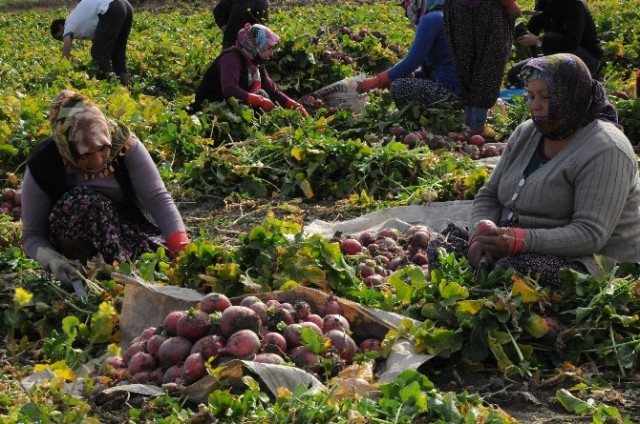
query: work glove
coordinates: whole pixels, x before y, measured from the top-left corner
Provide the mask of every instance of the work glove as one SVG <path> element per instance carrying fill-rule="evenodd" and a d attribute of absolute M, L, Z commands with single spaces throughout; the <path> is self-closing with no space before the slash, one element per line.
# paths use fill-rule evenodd
<path fill-rule="evenodd" d="M 258 107 L 266 111 L 270 111 L 275 108 L 275 104 L 271 100 L 267 98 L 253 93 L 249 93 L 247 99 L 248 104 L 254 107 Z"/>
<path fill-rule="evenodd" d="M 295 109 L 299 110 L 301 114 L 305 117 L 309 117 L 309 114 L 303 106 L 299 103 L 291 99 L 288 99 L 285 104 L 285 108 L 290 109 Z"/>
<path fill-rule="evenodd" d="M 358 92 L 361 93 L 367 92 L 376 88 L 380 88 L 389 86 L 391 81 L 387 71 L 385 71 L 380 73 L 374 77 L 365 79 L 358 84 L 357 89 Z"/>
<path fill-rule="evenodd" d="M 77 269 L 66 257 L 52 248 L 48 247 L 38 247 L 36 254 L 36 259 L 42 266 L 46 270 L 50 272 L 65 286 L 72 287 L 72 282 L 78 278 Z"/>
<path fill-rule="evenodd" d="M 167 247 L 169 251 L 171 256 L 177 256 L 177 254 L 185 249 L 190 242 L 190 239 L 185 231 L 176 231 L 169 236 L 166 241 Z"/>
<path fill-rule="evenodd" d="M 508 256 L 512 256 L 521 252 L 524 248 L 525 230 L 521 228 L 508 228 L 500 227 L 495 230 L 495 235 L 484 236 L 474 235 L 474 241 L 480 244 L 480 248 L 482 248 L 489 264 L 493 264 L 498 259 Z"/>

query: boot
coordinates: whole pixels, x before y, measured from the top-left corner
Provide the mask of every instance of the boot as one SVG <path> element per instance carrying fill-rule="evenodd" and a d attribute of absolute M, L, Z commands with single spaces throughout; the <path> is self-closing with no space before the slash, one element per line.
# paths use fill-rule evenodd
<path fill-rule="evenodd" d="M 122 85 L 128 88 L 129 86 L 129 76 L 127 72 L 123 72 L 118 75 L 118 76 Z"/>

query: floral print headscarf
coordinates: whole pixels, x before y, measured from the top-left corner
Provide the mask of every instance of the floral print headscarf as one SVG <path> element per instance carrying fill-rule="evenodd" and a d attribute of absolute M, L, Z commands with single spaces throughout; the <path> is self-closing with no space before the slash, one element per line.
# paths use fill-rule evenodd
<path fill-rule="evenodd" d="M 76 118 L 78 114 L 88 112 L 97 119 L 103 118 L 102 112 L 87 97 L 70 90 L 62 90 L 51 103 L 50 114 L 51 131 L 57 147 L 68 169 L 77 169 L 78 148 L 85 140 L 72 140 L 78 123 Z M 96 173 L 104 177 L 113 172 L 112 161 L 131 146 L 131 133 L 125 125 L 117 121 L 106 120 L 111 140 L 111 146 L 110 153 L 101 170 Z M 95 178 L 95 173 L 85 173 L 86 178 Z"/>
<path fill-rule="evenodd" d="M 279 40 L 281 38 L 270 29 L 263 25 L 257 24 L 252 25 L 246 24 L 238 33 L 236 44 L 235 46 L 243 51 L 255 64 L 259 64 L 260 53 L 274 46 Z"/>
<path fill-rule="evenodd" d="M 606 120 L 618 124 L 616 109 L 608 101 L 602 84 L 592 78 L 586 65 L 576 55 L 564 53 L 532 58 L 523 68 L 519 76 L 526 82 L 541 78 L 546 82 L 549 92 L 549 104 L 548 117 L 544 119 L 533 119 L 534 126 L 549 140 L 562 140 L 596 119 Z"/>

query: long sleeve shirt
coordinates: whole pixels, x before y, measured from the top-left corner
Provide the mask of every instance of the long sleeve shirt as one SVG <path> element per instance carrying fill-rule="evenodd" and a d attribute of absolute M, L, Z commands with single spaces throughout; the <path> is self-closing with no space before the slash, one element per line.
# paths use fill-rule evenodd
<path fill-rule="evenodd" d="M 605 257 L 610 268 L 617 262 L 640 262 L 640 183 L 635 155 L 627 138 L 612 123 L 595 120 L 577 132 L 571 142 L 547 163 L 525 178 L 524 172 L 542 137 L 530 119 L 517 128 L 511 137 L 499 162 L 485 185 L 479 191 L 473 204 L 470 229 L 481 219 L 489 219 L 499 225 L 504 219 L 517 219 L 518 226 L 526 230 L 524 251 L 562 256 L 582 262 L 592 274 L 598 275 L 598 268 L 592 256 L 598 254 Z"/>
<path fill-rule="evenodd" d="M 150 214 L 165 238 L 177 231 L 185 231 L 182 219 L 171 196 L 168 192 L 150 155 L 137 137 L 131 147 L 125 153 L 125 164 L 139 205 Z M 25 172 L 22 188 L 22 198 L 23 246 L 28 256 L 35 258 L 38 247 L 52 247 L 49 237 L 49 215 L 53 206 L 51 196 L 37 184 L 28 167 Z M 92 188 L 117 203 L 124 201 L 124 194 L 113 173 L 105 178 L 96 177 L 92 180 L 85 180 L 83 175 L 80 171 L 67 175 L 67 182 L 70 187 L 79 186 L 84 186 Z"/>
<path fill-rule="evenodd" d="M 246 103 L 248 98 L 249 92 L 241 87 L 240 80 L 243 68 L 242 63 L 242 58 L 236 54 L 225 54 L 220 59 L 218 63 L 218 69 L 220 74 L 221 90 L 224 98 L 234 97 Z M 268 74 L 265 67 L 261 67 L 261 87 L 269 95 L 270 99 L 284 106 L 289 98 L 287 95 L 280 91 Z"/>
<path fill-rule="evenodd" d="M 412 45 L 406 57 L 400 62 L 388 70 L 390 80 L 407 77 L 416 69 L 421 66 L 430 79 L 446 84 L 456 93 L 462 91 L 459 78 L 448 51 L 443 25 L 443 11 L 432 11 L 423 16 L 418 23 Z"/>

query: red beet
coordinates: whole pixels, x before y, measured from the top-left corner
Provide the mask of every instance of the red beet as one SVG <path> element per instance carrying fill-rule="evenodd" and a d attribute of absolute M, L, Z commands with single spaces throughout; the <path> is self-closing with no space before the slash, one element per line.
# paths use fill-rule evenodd
<path fill-rule="evenodd" d="M 325 334 L 330 331 L 335 330 L 345 331 L 350 329 L 349 323 L 345 317 L 341 315 L 337 314 L 329 314 L 324 317 L 323 321 L 323 325 L 322 329 Z"/>
<path fill-rule="evenodd" d="M 341 241 L 340 246 L 341 252 L 346 255 L 354 255 L 358 254 L 362 252 L 362 246 L 358 240 L 354 239 L 345 239 Z"/>
<path fill-rule="evenodd" d="M 211 321 L 208 314 L 202 311 L 191 308 L 178 320 L 177 327 L 177 335 L 184 337 L 192 341 L 196 341 L 208 334 L 211 328 Z"/>
<path fill-rule="evenodd" d="M 353 339 L 347 334 L 342 331 L 338 330 L 331 330 L 325 334 L 327 338 L 329 338 L 331 342 L 331 346 L 335 348 L 339 353 L 340 357 L 344 360 L 347 365 L 351 363 L 357 351 L 357 347 Z"/>
<path fill-rule="evenodd" d="M 12 188 L 6 188 L 3 190 L 2 199 L 3 201 L 8 202 L 14 201 L 15 193 L 16 195 L 16 190 Z"/>
<path fill-rule="evenodd" d="M 301 345 L 301 324 L 293 323 L 286 326 L 282 333 L 284 337 L 289 348 L 293 348 Z"/>
<path fill-rule="evenodd" d="M 167 314 L 164 319 L 162 324 L 164 329 L 168 336 L 175 336 L 177 333 L 177 327 L 179 319 L 187 313 L 179 310 L 177 311 L 173 311 Z"/>
<path fill-rule="evenodd" d="M 231 334 L 225 347 L 224 352 L 239 358 L 246 358 L 254 355 L 260 350 L 260 341 L 256 333 L 247 329 L 243 329 Z"/>
<path fill-rule="evenodd" d="M 206 373 L 205 362 L 204 358 L 198 353 L 193 353 L 188 356 L 185 360 L 183 366 L 184 379 L 188 384 L 196 381 L 203 377 Z"/>
<path fill-rule="evenodd" d="M 299 299 L 294 302 L 293 306 L 295 311 L 296 316 L 299 321 L 303 321 L 309 316 L 311 312 L 311 308 L 309 304 L 305 301 L 301 299 Z"/>
<path fill-rule="evenodd" d="M 186 357 L 190 354 L 192 344 L 190 340 L 184 337 L 179 336 L 175 336 L 169 338 L 161 344 L 158 350 L 157 358 L 161 366 L 166 369 L 174 365 L 182 363 Z"/>
<path fill-rule="evenodd" d="M 359 349 L 363 352 L 367 350 L 375 351 L 379 352 L 381 348 L 381 344 L 380 340 L 372 338 L 368 338 L 370 339 L 366 339 L 360 344 Z"/>
<path fill-rule="evenodd" d="M 267 353 L 272 353 L 277 354 L 282 356 L 286 352 L 288 348 L 287 343 L 285 338 L 282 334 L 275 332 L 268 332 L 262 339 L 262 352 Z"/>
<path fill-rule="evenodd" d="M 268 328 L 275 331 L 280 323 L 287 325 L 294 323 L 293 314 L 287 309 L 281 307 L 279 308 L 268 308 L 267 312 L 269 316 L 269 320 L 267 324 Z"/>
<path fill-rule="evenodd" d="M 145 341 L 147 340 L 152 336 L 154 335 L 156 331 L 156 327 L 146 327 L 141 333 L 139 337 L 141 338 L 139 339 Z"/>
<path fill-rule="evenodd" d="M 364 231 L 358 236 L 358 240 L 362 246 L 366 246 L 365 247 L 374 242 L 376 238 L 376 234 L 372 232 L 368 231 Z"/>
<path fill-rule="evenodd" d="M 327 300 L 325 304 L 322 313 L 323 317 L 324 316 L 331 314 L 342 314 L 343 312 L 342 308 L 338 301 L 332 296 L 330 296 Z"/>
<path fill-rule="evenodd" d="M 179 365 L 174 365 L 170 367 L 166 370 L 162 379 L 162 384 L 172 383 L 176 383 L 180 384 L 184 383 L 184 377 L 183 368 L 181 364 Z"/>
<path fill-rule="evenodd" d="M 129 362 L 128 366 L 128 370 L 131 375 L 135 375 L 137 373 L 141 371 L 150 371 L 156 368 L 156 361 L 153 356 L 148 353 L 144 352 L 138 352 L 133 356 Z"/>
<path fill-rule="evenodd" d="M 146 352 L 146 342 L 140 341 L 136 341 L 138 342 L 133 342 L 129 344 L 122 355 L 122 359 L 124 364 L 128 367 L 130 361 L 133 356 L 139 352 Z"/>
<path fill-rule="evenodd" d="M 323 320 L 321 316 L 320 318 L 320 315 L 315 314 L 311 314 L 307 317 L 306 321 L 311 322 L 315 324 L 320 328 L 322 328 L 323 324 Z"/>
<path fill-rule="evenodd" d="M 251 308 L 243 306 L 231 306 L 224 310 L 220 318 L 220 331 L 223 336 L 227 337 L 236 332 L 243 329 L 247 329 L 257 333 L 261 324 L 260 318 Z"/>
<path fill-rule="evenodd" d="M 151 354 L 151 355 L 156 356 L 159 348 L 160 346 L 167 338 L 166 336 L 159 334 L 155 334 L 148 339 L 146 343 L 146 351 Z"/>
<path fill-rule="evenodd" d="M 195 342 L 192 347 L 190 353 L 198 353 L 202 355 L 205 360 L 209 359 L 211 357 L 216 356 L 223 351 L 224 347 L 224 339 L 217 335 L 207 335 Z"/>
<path fill-rule="evenodd" d="M 222 312 L 232 304 L 229 299 L 226 295 L 218 293 L 208 293 L 202 300 L 200 304 L 200 310 L 208 314 L 215 312 Z"/>
<path fill-rule="evenodd" d="M 485 141 L 483 136 L 478 134 L 477 134 L 470 137 L 469 142 L 469 144 L 474 145 L 478 147 L 482 147 L 484 145 Z"/>
<path fill-rule="evenodd" d="M 271 364 L 279 365 L 284 363 L 284 359 L 279 355 L 274 353 L 258 353 L 254 359 L 255 362 Z"/>
<path fill-rule="evenodd" d="M 377 287 L 381 286 L 384 282 L 384 278 L 382 275 L 378 274 L 372 274 L 363 279 L 364 284 L 368 286 L 369 287 Z"/>
<path fill-rule="evenodd" d="M 391 238 L 392 240 L 397 241 L 399 237 L 398 232 L 394 229 L 388 228 L 384 228 L 386 229 L 381 229 L 377 234 L 377 239 Z"/>
<path fill-rule="evenodd" d="M 253 303 L 250 307 L 259 317 L 262 323 L 266 323 L 268 320 L 268 315 L 267 310 L 268 308 L 266 304 L 260 301 L 260 302 Z"/>
<path fill-rule="evenodd" d="M 265 303 L 268 308 L 279 308 L 281 307 L 281 303 L 278 300 L 274 299 L 270 299 L 265 302 Z"/>
<path fill-rule="evenodd" d="M 416 231 L 410 238 L 410 242 L 411 246 L 417 249 L 423 248 L 427 248 L 430 241 L 432 237 L 430 233 L 426 231 Z"/>
<path fill-rule="evenodd" d="M 476 230 L 475 235 L 480 236 L 484 236 L 493 235 L 496 233 L 497 227 L 494 222 L 490 220 L 485 219 L 479 221 L 476 225 Z"/>
<path fill-rule="evenodd" d="M 317 368 L 319 360 L 318 356 L 306 347 L 304 346 L 299 346 L 288 351 L 288 355 L 297 367 L 304 369 L 308 371 L 315 371 Z"/>
<path fill-rule="evenodd" d="M 375 272 L 373 267 L 363 262 L 357 264 L 357 274 L 363 279 L 370 276 L 374 274 L 374 272 Z"/>
<path fill-rule="evenodd" d="M 250 307 L 253 303 L 260 302 L 262 301 L 256 296 L 254 295 L 250 295 L 243 298 L 240 303 L 240 306 Z"/>

